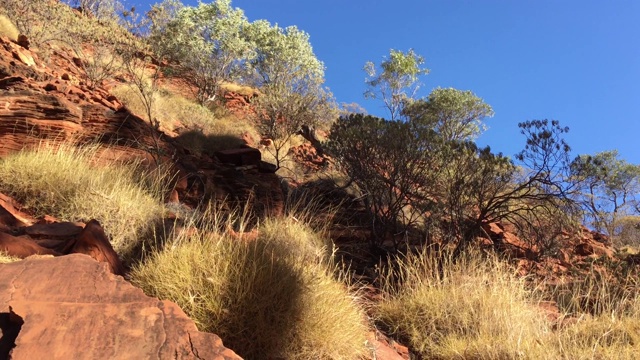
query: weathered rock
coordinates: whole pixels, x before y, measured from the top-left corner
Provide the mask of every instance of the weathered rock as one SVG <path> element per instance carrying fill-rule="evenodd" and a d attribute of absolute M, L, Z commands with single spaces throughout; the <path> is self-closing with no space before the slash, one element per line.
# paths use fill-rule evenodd
<path fill-rule="evenodd" d="M 115 252 L 101 226 L 97 220 L 91 220 L 86 225 L 76 240 L 74 245 L 69 253 L 77 253 L 89 255 L 97 261 L 107 263 L 114 274 L 119 275 L 124 275 L 124 268 L 116 252 Z"/>
<path fill-rule="evenodd" d="M 13 49 L 12 53 L 14 58 L 21 61 L 22 62 L 26 65 L 29 66 L 35 66 L 35 62 L 31 53 L 27 50 L 23 48 L 17 47 Z"/>
<path fill-rule="evenodd" d="M 19 35 L 18 36 L 17 41 L 16 43 L 22 47 L 26 49 L 29 49 L 30 45 L 30 41 L 26 35 L 22 34 L 21 34 Z"/>
<path fill-rule="evenodd" d="M 33 255 L 61 255 L 57 252 L 39 245 L 28 236 L 14 236 L 6 233 L 0 232 L 0 250 L 12 256 L 23 258 Z"/>
<path fill-rule="evenodd" d="M 83 231 L 83 227 L 81 223 L 67 222 L 57 222 L 55 223 L 39 223 L 29 226 L 24 229 L 25 233 L 31 236 L 38 236 L 51 237 L 62 238 L 73 237 L 79 235 Z"/>
<path fill-rule="evenodd" d="M 224 150 L 216 152 L 215 154 L 218 159 L 224 163 L 234 164 L 236 166 L 249 166 L 253 165 L 257 166 L 261 160 L 261 154 L 259 150 L 254 148 L 247 147 L 247 148 Z"/>
<path fill-rule="evenodd" d="M 392 340 L 390 340 L 382 334 L 377 332 L 372 332 L 368 334 L 367 339 L 368 346 L 372 353 L 372 358 L 378 360 L 406 360 L 410 359 L 408 348 Z"/>
<path fill-rule="evenodd" d="M 112 275 L 105 265 L 96 262 L 87 256 L 76 254 L 64 257 L 29 259 L 9 264 L 0 265 L 0 313 L 9 313 L 9 306 L 13 309 L 13 319 L 21 318 L 24 322 L 19 330 L 11 356 L 12 360 L 29 359 L 216 359 L 240 359 L 233 351 L 224 347 L 220 338 L 213 334 L 199 332 L 194 324 L 175 303 L 148 297 L 121 277 Z"/>

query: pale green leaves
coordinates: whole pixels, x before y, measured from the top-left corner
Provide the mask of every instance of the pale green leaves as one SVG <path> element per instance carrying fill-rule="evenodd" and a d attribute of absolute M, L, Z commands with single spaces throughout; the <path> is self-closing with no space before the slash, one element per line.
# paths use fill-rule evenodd
<path fill-rule="evenodd" d="M 201 3 L 196 7 L 184 7 L 179 3 L 173 0 L 169 0 L 154 9 L 153 14 L 156 20 L 152 22 L 154 27 L 150 40 L 154 45 L 155 53 L 165 53 L 192 72 L 192 79 L 198 88 L 198 99 L 203 103 L 215 97 L 221 84 L 225 81 L 232 81 L 244 74 L 245 63 L 255 56 L 254 45 L 246 39 L 244 32 L 249 23 L 241 9 L 231 8 L 231 0 L 218 0 L 209 4 Z"/>
<path fill-rule="evenodd" d="M 294 26 L 282 28 L 277 25 L 271 25 L 267 20 L 259 20 L 252 23 L 247 29 L 246 34 L 248 39 L 255 45 L 256 55 L 249 63 L 258 76 L 255 81 L 257 86 L 281 83 L 291 83 L 302 80 L 309 82 L 322 83 L 324 76 L 324 64 L 318 60 L 313 51 L 308 34 Z"/>
<path fill-rule="evenodd" d="M 421 99 L 407 104 L 402 113 L 413 121 L 432 128 L 436 131 L 446 140 L 475 140 L 486 128 L 483 122 L 485 118 L 493 116 L 493 111 L 490 105 L 486 104 L 482 99 L 470 91 L 465 91 L 452 88 L 435 88 L 426 99 Z"/>
<path fill-rule="evenodd" d="M 412 48 L 406 53 L 391 48 L 389 58 L 384 60 L 380 65 L 380 70 L 376 69 L 375 63 L 369 62 L 365 64 L 364 70 L 367 74 L 366 84 L 370 87 L 364 94 L 367 98 L 381 99 L 389 111 L 392 120 L 395 120 L 399 115 L 404 102 L 414 97 L 419 87 L 419 77 L 429 73 L 429 69 L 421 67 L 425 62 L 424 57 L 416 54 Z"/>

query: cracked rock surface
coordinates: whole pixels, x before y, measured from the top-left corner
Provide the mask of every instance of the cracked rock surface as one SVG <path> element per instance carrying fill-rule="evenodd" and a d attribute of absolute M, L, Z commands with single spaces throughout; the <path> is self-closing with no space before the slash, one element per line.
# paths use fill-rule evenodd
<path fill-rule="evenodd" d="M 194 359 L 241 359 L 232 350 L 225 348 L 217 335 L 198 331 L 195 325 L 175 303 L 149 297 L 122 278 L 111 273 L 106 264 L 97 262 L 87 255 L 74 254 L 62 257 L 32 257 L 22 261 L 0 265 L 0 313 L 9 313 L 23 321 L 12 350 L 9 355 L 11 359 Z"/>

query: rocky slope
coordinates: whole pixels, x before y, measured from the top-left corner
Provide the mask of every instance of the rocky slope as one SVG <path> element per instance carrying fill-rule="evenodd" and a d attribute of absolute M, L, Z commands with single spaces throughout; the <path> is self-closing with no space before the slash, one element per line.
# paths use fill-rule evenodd
<path fill-rule="evenodd" d="M 12 199 L 0 194 L 0 250 L 27 260 L 0 265 L 0 359 L 88 358 L 95 359 L 167 359 L 235 359 L 239 357 L 223 346 L 219 337 L 199 331 L 176 304 L 148 297 L 119 276 L 125 272 L 97 221 L 82 223 L 59 222 L 51 218 L 34 219 L 20 211 L 20 206 Z M 196 206 L 203 201 L 225 198 L 231 203 L 252 207 L 260 215 L 282 212 L 283 196 L 278 178 L 272 173 L 259 171 L 260 157 L 247 157 L 253 150 L 236 151 L 219 158 L 189 154 L 168 136 L 155 130 L 139 117 L 127 110 L 104 86 L 91 89 L 84 84 L 78 60 L 63 50 L 54 50 L 46 63 L 35 53 L 5 38 L 0 38 L 0 159 L 18 151 L 46 144 L 69 142 L 76 144 L 101 143 L 103 161 L 125 161 L 136 158 L 154 167 L 157 154 L 162 154 L 160 161 L 171 165 L 177 174 L 173 190 L 166 199 Z"/>

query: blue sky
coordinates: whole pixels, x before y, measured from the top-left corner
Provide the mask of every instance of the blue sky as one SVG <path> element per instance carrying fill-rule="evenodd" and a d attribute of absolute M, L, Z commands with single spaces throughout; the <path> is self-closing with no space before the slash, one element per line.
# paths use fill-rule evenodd
<path fill-rule="evenodd" d="M 557 0 L 441 0 L 437 1 L 403 0 L 388 1 L 372 0 L 233 0 L 233 6 L 243 9 L 249 20 L 265 19 L 283 26 L 295 25 L 310 34 L 315 53 L 325 63 L 327 84 L 339 102 L 358 102 L 371 114 L 386 116 L 381 104 L 363 99 L 365 73 L 361 69 L 368 59 L 378 64 L 391 48 L 405 51 L 411 48 L 426 58 L 426 65 L 432 72 L 423 78 L 423 86 L 418 96 L 426 96 L 435 87 L 453 87 L 464 90 L 471 90 L 493 107 L 496 116 L 486 121 L 490 129 L 477 141 L 507 155 L 513 155 L 524 147 L 524 138 L 518 133 L 517 122 L 534 119 L 556 119 L 572 129 L 566 137 L 575 155 L 617 149 L 622 157 L 631 163 L 640 163 L 640 5 L 640 1 L 630 0 L 597 1 Z M 128 0 L 127 5 L 136 4 L 140 10 L 153 0 Z M 182 1 L 188 5 L 197 5 L 197 0 Z"/>

